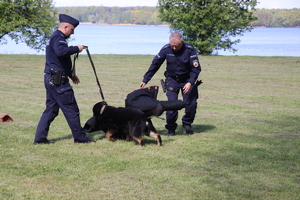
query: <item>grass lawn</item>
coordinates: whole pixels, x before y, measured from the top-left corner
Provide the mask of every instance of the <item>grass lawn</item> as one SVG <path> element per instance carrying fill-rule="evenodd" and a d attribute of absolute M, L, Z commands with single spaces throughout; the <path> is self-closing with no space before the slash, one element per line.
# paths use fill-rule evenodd
<path fill-rule="evenodd" d="M 181 118 L 185 111 L 179 111 L 177 135 L 173 137 L 166 137 L 165 120 L 154 118 L 153 123 L 162 136 L 163 146 L 158 148 L 154 139 L 144 136 L 146 144 L 143 148 L 133 141 L 129 142 L 119 140 L 113 143 L 107 140 L 101 131 L 89 133 L 88 137 L 98 142 L 90 144 L 74 144 L 71 133 L 62 112 L 51 125 L 48 139 L 57 141 L 53 145 L 32 145 L 36 126 L 45 107 L 45 90 L 43 84 L 43 73 L 45 58 L 41 55 L 0 55 L 0 113 L 8 113 L 14 121 L 0 124 L 0 199 L 71 199 L 126 199 L 130 200 L 139 199 L 184 200 L 201 199 L 259 199 L 264 200 L 289 199 L 293 200 L 300 199 L 300 57 L 203 56 L 199 57 L 203 70 L 199 78 L 204 82 L 199 88 L 200 96 L 198 100 L 197 115 L 193 125 L 195 135 L 186 135 L 181 126 Z M 93 59 L 105 98 L 110 106 L 123 106 L 127 94 L 137 89 L 153 57 L 152 55 L 92 55 Z M 76 65 L 81 84 L 73 86 L 80 110 L 82 126 L 92 115 L 92 106 L 102 99 L 87 55 L 80 55 Z M 165 67 L 164 65 L 147 85 L 160 85 Z M 160 88 L 158 100 L 166 100 L 166 96 Z"/>

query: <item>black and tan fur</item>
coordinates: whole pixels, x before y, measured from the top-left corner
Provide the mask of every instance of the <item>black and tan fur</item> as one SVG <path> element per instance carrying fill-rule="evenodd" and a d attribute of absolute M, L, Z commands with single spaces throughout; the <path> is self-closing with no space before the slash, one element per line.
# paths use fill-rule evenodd
<path fill-rule="evenodd" d="M 162 145 L 162 141 L 160 136 L 157 132 L 152 123 L 150 116 L 159 116 L 163 111 L 162 105 L 158 105 L 156 109 L 147 113 L 145 113 L 139 110 L 134 108 L 124 107 L 117 107 L 109 106 L 104 102 L 100 102 L 95 104 L 93 108 L 93 112 L 94 116 L 104 132 L 105 132 L 106 138 L 111 141 L 115 141 L 113 136 L 116 134 L 123 134 L 129 142 L 131 138 L 137 141 L 139 145 L 144 145 L 144 140 L 142 136 L 144 134 L 152 138 L 156 139 L 157 143 L 157 147 Z"/>

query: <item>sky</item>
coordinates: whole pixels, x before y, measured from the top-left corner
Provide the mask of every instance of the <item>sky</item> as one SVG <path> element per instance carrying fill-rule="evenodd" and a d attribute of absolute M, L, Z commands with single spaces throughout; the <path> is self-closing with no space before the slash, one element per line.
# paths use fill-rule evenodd
<path fill-rule="evenodd" d="M 73 6 L 104 6 L 111 7 L 116 6 L 120 7 L 135 6 L 156 6 L 158 1 L 159 0 L 84 0 L 86 1 L 78 0 L 53 0 L 53 2 L 56 7 Z M 258 8 L 264 8 L 268 9 L 277 8 L 284 8 L 288 9 L 295 8 L 300 8 L 300 0 L 257 0 L 260 2 L 257 7 Z"/>

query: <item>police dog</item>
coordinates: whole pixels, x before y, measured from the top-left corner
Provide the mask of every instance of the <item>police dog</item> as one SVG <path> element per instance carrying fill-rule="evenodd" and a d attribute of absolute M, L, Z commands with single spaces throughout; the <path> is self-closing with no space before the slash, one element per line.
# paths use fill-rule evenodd
<path fill-rule="evenodd" d="M 157 108 L 153 110 L 146 113 L 134 108 L 126 107 L 117 107 L 109 106 L 104 102 L 100 102 L 95 104 L 93 108 L 93 114 L 96 119 L 96 121 L 101 128 L 105 133 L 106 138 L 110 141 L 115 141 L 113 136 L 116 134 L 124 134 L 128 142 L 131 138 L 137 141 L 139 145 L 144 145 L 144 141 L 142 136 L 144 132 L 144 134 L 157 140 L 157 146 L 162 146 L 162 141 L 160 135 L 156 131 L 151 121 L 151 116 L 160 116 L 163 112 L 163 108 L 162 104 L 158 104 Z"/>

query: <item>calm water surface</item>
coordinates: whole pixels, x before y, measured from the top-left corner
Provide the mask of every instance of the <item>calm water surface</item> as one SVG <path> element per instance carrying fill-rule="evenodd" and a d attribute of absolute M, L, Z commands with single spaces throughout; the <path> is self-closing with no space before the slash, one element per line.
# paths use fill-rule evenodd
<path fill-rule="evenodd" d="M 110 25 L 91 25 L 81 24 L 75 30 L 75 34 L 71 36 L 72 41 L 69 41 L 69 45 L 73 45 L 82 44 L 88 46 L 91 54 L 141 54 L 145 55 L 148 54 L 153 55 L 157 54 L 161 47 L 167 43 L 170 32 L 169 27 L 161 26 L 132 26 Z M 291 56 L 300 57 L 300 28 L 256 28 L 251 31 L 246 33 L 242 36 L 236 37 L 242 40 L 239 44 L 233 47 L 239 50 L 235 53 L 228 51 L 217 51 L 213 54 L 224 55 L 239 55 L 262 56 Z M 38 52 L 29 48 L 24 44 L 16 44 L 12 41 L 9 41 L 7 45 L 0 45 L 0 54 L 44 54 L 44 51 Z M 81 53 L 85 54 L 85 51 Z"/>

